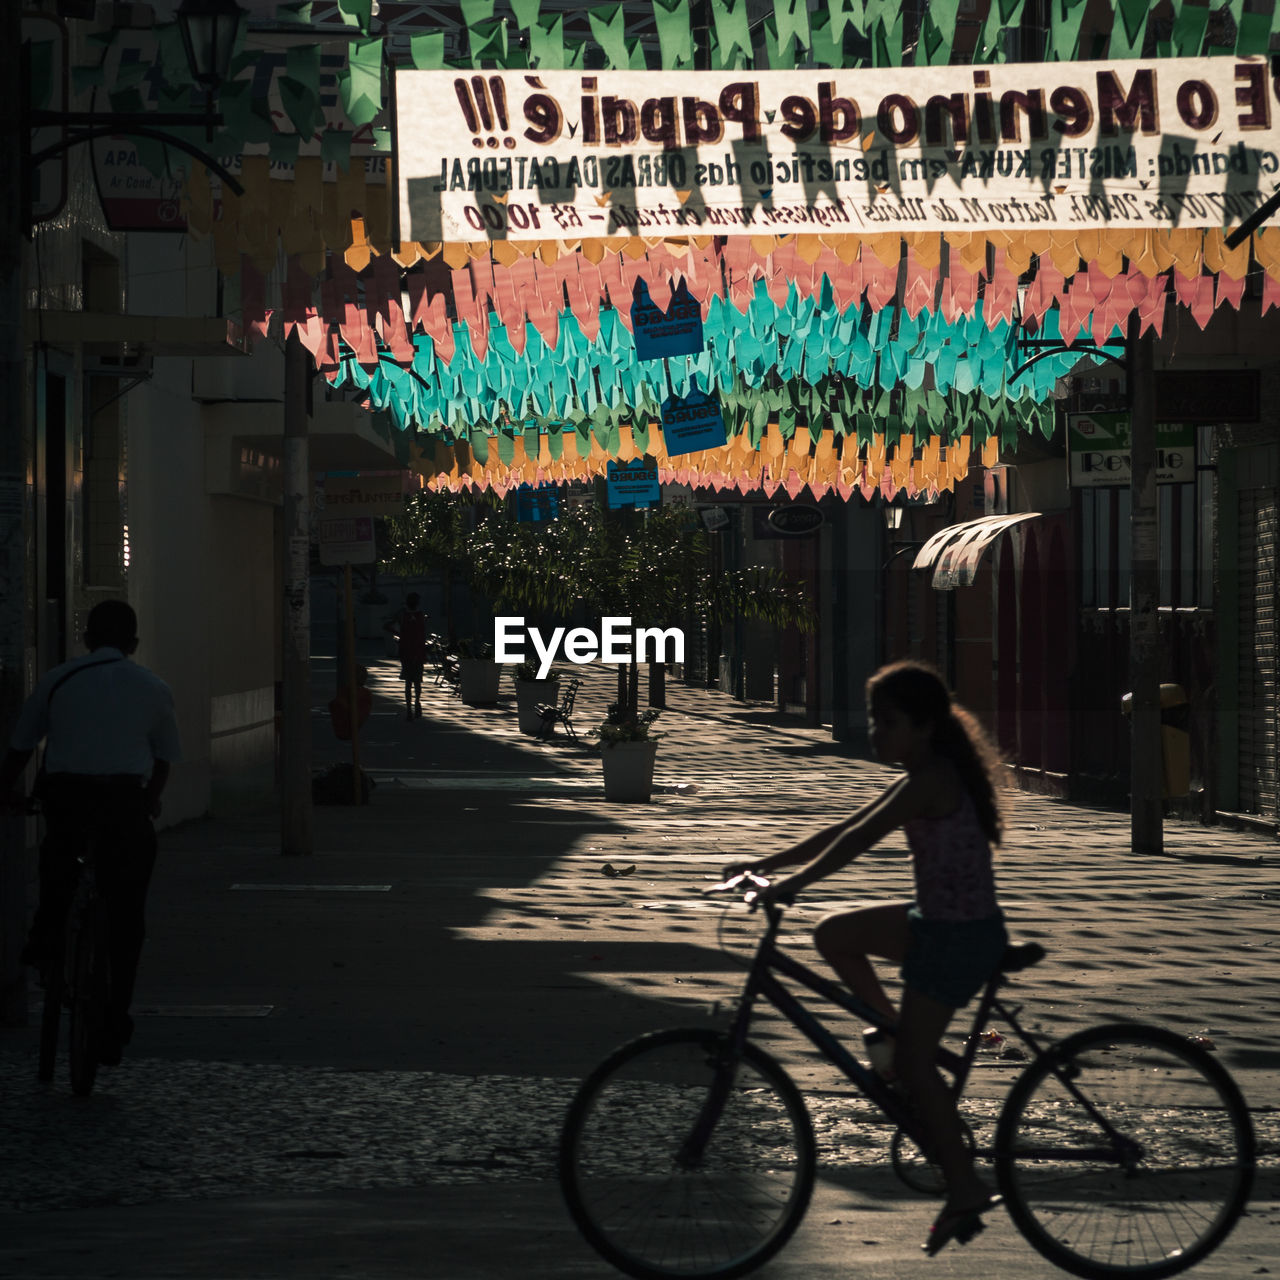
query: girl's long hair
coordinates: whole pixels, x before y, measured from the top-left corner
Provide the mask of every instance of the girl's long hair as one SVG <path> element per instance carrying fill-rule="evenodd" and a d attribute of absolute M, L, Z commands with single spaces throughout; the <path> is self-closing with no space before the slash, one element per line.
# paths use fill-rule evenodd
<path fill-rule="evenodd" d="M 868 699 L 884 698 L 899 708 L 913 724 L 933 723 L 933 749 L 953 763 L 974 804 L 980 825 L 993 845 L 1001 844 L 1003 824 L 997 794 L 999 759 L 988 737 L 974 716 L 953 700 L 945 682 L 934 668 L 923 662 L 904 660 L 882 667 L 867 682 Z"/>

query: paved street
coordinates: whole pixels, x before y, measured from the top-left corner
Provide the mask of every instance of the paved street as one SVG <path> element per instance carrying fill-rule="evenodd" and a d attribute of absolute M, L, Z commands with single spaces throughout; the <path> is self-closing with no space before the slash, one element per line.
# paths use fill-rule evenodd
<path fill-rule="evenodd" d="M 364 760 L 379 785 L 369 808 L 317 807 L 315 856 L 281 859 L 275 815 L 191 824 L 162 834 L 134 1047 L 87 1101 L 34 1081 L 35 1027 L 0 1032 L 0 1274 L 18 1276 L 375 1277 L 605 1277 L 614 1274 L 577 1239 L 552 1180 L 555 1132 L 577 1079 L 611 1047 L 650 1028 L 713 1020 L 734 999 L 758 919 L 697 896 L 727 860 L 768 849 L 870 798 L 890 775 L 793 720 L 704 691 L 671 686 L 652 804 L 606 805 L 596 756 L 560 737 L 543 745 L 518 734 L 509 683 L 497 709 L 466 708 L 429 682 L 423 719 L 405 722 L 393 660 L 374 660 L 375 713 L 364 734 Z M 1222 1278 L 1280 1272 L 1280 1093 L 1275 905 L 1280 850 L 1266 837 L 1169 822 L 1163 858 L 1130 856 L 1127 815 L 1011 793 L 998 873 L 1015 934 L 1042 941 L 1050 957 L 1017 983 L 1033 1024 L 1061 1034 L 1094 1022 L 1134 1017 L 1209 1036 L 1253 1106 L 1264 1159 L 1256 1204 L 1226 1245 L 1194 1274 Z M 820 1142 L 820 1187 L 804 1227 L 762 1278 L 1042 1276 L 1053 1274 L 1001 1215 L 975 1244 L 926 1261 L 918 1250 L 935 1205 L 900 1186 L 883 1165 L 890 1133 L 771 1019 L 758 1032 L 808 1093 Z M 904 844 L 896 838 L 820 889 L 793 912 L 795 946 L 825 909 L 855 899 L 903 898 L 910 891 Z M 976 1112 L 992 1112 L 1020 1064 L 987 1051 L 975 1084 Z M 613 695 L 613 671 L 586 667 L 575 723 L 584 737 Z M 322 709 L 332 684 L 332 660 L 315 660 L 317 763 L 343 758 Z"/>

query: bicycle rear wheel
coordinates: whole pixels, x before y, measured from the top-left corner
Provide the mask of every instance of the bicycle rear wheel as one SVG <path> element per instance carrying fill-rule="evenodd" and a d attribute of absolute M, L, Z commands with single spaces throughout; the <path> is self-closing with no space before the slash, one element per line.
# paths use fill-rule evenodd
<path fill-rule="evenodd" d="M 62 965 L 50 965 L 44 976 L 44 995 L 42 1009 L 38 1067 L 38 1079 L 44 1083 L 53 1080 L 62 1012 L 64 983 Z"/>
<path fill-rule="evenodd" d="M 1224 1240 L 1245 1207 L 1252 1182 L 1255 1154 L 1253 1130 L 1245 1103 L 1227 1071 L 1210 1054 L 1176 1034 L 1156 1027 L 1116 1024 L 1087 1029 L 1050 1048 L 1016 1081 L 999 1119 L 995 1147 L 996 1174 L 1013 1220 L 1032 1246 L 1057 1266 L 1084 1278 L 1169 1276 L 1194 1265 Z"/>
<path fill-rule="evenodd" d="M 730 1278 L 747 1273 L 778 1251 L 797 1227 L 808 1205 L 814 1180 L 815 1148 L 811 1123 L 800 1095 L 779 1064 L 749 1043 L 735 1063 L 726 1062 L 727 1037 L 710 1031 L 674 1030 L 644 1036 L 612 1053 L 583 1083 L 568 1112 L 560 1146 L 560 1180 L 570 1212 L 586 1239 L 614 1266 L 642 1280 L 694 1277 Z"/>
<path fill-rule="evenodd" d="M 69 1030 L 70 1077 L 73 1093 L 83 1096 L 90 1094 L 95 1082 L 109 1006 L 109 960 L 105 903 L 96 898 L 87 905 L 76 930 L 73 945 Z"/>

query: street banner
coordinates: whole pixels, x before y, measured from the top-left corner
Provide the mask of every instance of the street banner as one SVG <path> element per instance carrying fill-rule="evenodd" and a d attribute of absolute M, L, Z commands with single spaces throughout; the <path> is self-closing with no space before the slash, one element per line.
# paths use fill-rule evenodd
<path fill-rule="evenodd" d="M 397 181 L 402 233 L 415 241 L 848 232 L 857 234 L 947 230 L 1220 227 L 1238 222 L 1268 197 L 1280 178 L 1280 134 L 1268 60 L 1259 56 L 845 70 L 743 71 L 396 71 Z"/>
<path fill-rule="evenodd" d="M 1071 486 L 1079 487 L 1123 486 L 1131 483 L 1129 414 L 1123 411 L 1067 415 Z M 1176 483 L 1193 481 L 1195 477 L 1195 425 L 1157 423 L 1155 427 L 1157 483 Z"/>
<path fill-rule="evenodd" d="M 340 566 L 346 564 L 371 564 L 376 559 L 373 517 L 368 516 L 338 518 L 323 518 L 318 521 L 319 561 L 326 566 Z"/>
<path fill-rule="evenodd" d="M 606 465 L 606 484 L 608 506 L 612 509 L 627 505 L 644 506 L 660 502 L 661 498 L 657 468 L 637 459 L 628 465 L 611 459 Z"/>
<path fill-rule="evenodd" d="M 329 517 L 370 516 L 391 516 L 403 514 L 405 507 L 405 479 L 403 473 L 367 474 L 354 473 L 349 475 L 327 475 L 323 483 L 324 514 Z"/>

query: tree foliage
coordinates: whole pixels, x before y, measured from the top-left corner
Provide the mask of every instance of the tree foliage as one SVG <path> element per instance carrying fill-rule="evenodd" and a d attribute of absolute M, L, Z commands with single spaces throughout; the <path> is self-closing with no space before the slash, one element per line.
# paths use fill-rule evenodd
<path fill-rule="evenodd" d="M 810 630 L 816 621 L 805 585 L 766 567 L 713 571 L 709 568 L 708 535 L 694 513 L 686 508 L 666 508 L 645 514 L 610 512 L 593 505 L 573 506 L 548 523 L 519 523 L 505 506 L 460 495 L 424 493 L 411 497 L 406 515 L 391 522 L 391 538 L 383 564 L 399 572 L 423 573 L 435 567 L 465 580 L 492 602 L 495 610 L 537 617 L 569 618 L 580 605 L 592 621 L 605 616 L 631 617 L 634 627 L 668 627 L 693 616 L 723 622 L 739 617 Z M 634 705 L 634 663 L 628 701 Z"/>

